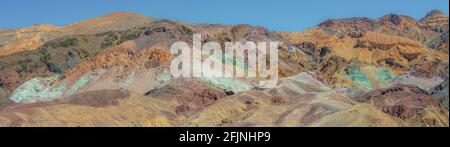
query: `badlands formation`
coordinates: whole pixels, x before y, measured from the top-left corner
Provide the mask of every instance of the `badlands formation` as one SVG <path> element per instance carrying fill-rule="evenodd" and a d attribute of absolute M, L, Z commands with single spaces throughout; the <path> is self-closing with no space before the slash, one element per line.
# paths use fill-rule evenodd
<path fill-rule="evenodd" d="M 205 24 L 197 25 L 168 20 L 156 20 L 137 14 L 115 13 L 62 27 L 47 25 L 40 25 L 10 30 L 0 30 L 0 126 L 220 126 L 283 126 L 306 127 L 337 126 L 341 127 L 356 126 L 381 127 L 420 126 L 432 127 L 441 126 L 449 127 L 448 90 L 449 69 L 448 64 L 448 17 L 441 12 L 433 10 L 419 20 L 406 16 L 389 14 L 377 19 L 360 17 L 341 19 L 330 19 L 302 32 L 274 32 L 261 27 L 242 24 L 238 25 Z M 202 34 L 202 41 L 231 42 L 244 41 L 279 41 L 279 81 L 276 87 L 268 89 L 257 88 L 257 80 L 249 78 L 212 78 L 208 77 L 188 78 L 173 78 L 169 72 L 169 65 L 174 56 L 170 52 L 171 44 L 178 41 L 193 42 L 192 34 Z M 235 63 L 237 68 L 244 68 L 245 63 Z"/>

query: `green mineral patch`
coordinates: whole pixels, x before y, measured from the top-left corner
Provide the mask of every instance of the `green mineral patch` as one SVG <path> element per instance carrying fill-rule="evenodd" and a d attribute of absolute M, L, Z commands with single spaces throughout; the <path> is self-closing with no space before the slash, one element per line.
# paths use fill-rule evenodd
<path fill-rule="evenodd" d="M 26 82 L 17 88 L 10 97 L 10 101 L 11 100 L 17 103 L 32 103 L 42 101 L 49 101 L 62 96 L 64 92 L 66 86 L 65 82 L 60 83 L 56 85 L 52 85 L 52 81 L 53 82 L 59 79 L 59 75 L 54 75 L 56 76 L 45 77 L 41 77 L 32 79 Z"/>
<path fill-rule="evenodd" d="M 397 76 L 397 75 L 389 71 L 388 69 L 381 67 L 382 68 L 378 68 L 377 71 L 377 76 L 379 80 L 383 82 L 387 82 L 392 80 L 396 78 Z"/>
<path fill-rule="evenodd" d="M 346 70 L 348 78 L 352 80 L 353 81 L 355 85 L 353 86 L 362 87 L 366 89 L 372 89 L 372 81 L 370 81 L 366 75 L 361 71 L 358 65 L 354 65 L 352 66 L 351 66 Z"/>
<path fill-rule="evenodd" d="M 354 82 L 353 86 L 369 90 L 375 88 L 379 88 L 383 87 L 390 81 L 396 78 L 398 76 L 387 69 L 383 67 L 378 67 L 370 65 L 361 65 L 361 66 L 357 63 L 351 63 L 348 69 L 346 69 L 346 73 L 349 79 L 350 79 Z"/>
<path fill-rule="evenodd" d="M 218 87 L 227 91 L 231 91 L 235 93 L 237 93 L 245 91 L 250 90 L 253 86 L 247 83 L 245 83 L 236 79 L 232 78 L 213 78 L 201 77 L 200 80 L 207 82 Z"/>
<path fill-rule="evenodd" d="M 247 63 L 243 62 L 240 61 L 235 59 L 235 58 L 232 57 L 234 56 L 228 57 L 230 56 L 224 56 L 223 60 L 221 61 L 224 63 L 232 61 L 233 65 L 239 68 L 245 68 L 247 67 Z M 218 60 L 220 60 L 219 58 Z"/>
<path fill-rule="evenodd" d="M 167 70 L 163 71 L 162 73 L 158 75 L 157 80 L 162 82 L 165 83 L 169 82 L 172 78 L 170 72 Z"/>
<path fill-rule="evenodd" d="M 127 76 L 127 78 L 123 81 L 122 86 L 122 87 L 127 88 L 133 83 L 136 77 L 135 74 L 135 72 L 132 72 L 131 74 Z"/>
<path fill-rule="evenodd" d="M 89 74 L 85 74 L 87 75 L 83 75 L 77 82 L 74 83 L 76 84 L 73 84 L 69 92 L 69 95 L 73 95 L 75 94 L 83 87 L 91 80 L 92 80 L 92 76 Z"/>

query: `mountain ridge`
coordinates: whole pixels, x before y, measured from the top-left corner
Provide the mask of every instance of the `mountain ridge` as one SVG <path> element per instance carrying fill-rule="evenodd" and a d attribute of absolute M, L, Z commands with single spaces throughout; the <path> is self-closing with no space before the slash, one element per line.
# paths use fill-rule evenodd
<path fill-rule="evenodd" d="M 449 35 L 429 28 L 435 26 L 442 27 L 441 21 L 428 21 L 428 27 L 419 21 L 407 16 L 388 14 L 378 19 L 372 19 L 360 17 L 325 21 L 303 32 L 275 32 L 262 27 L 247 25 L 222 25 L 206 24 L 196 25 L 168 20 L 148 20 L 137 14 L 115 13 L 56 29 L 71 32 L 42 42 L 36 49 L 20 51 L 0 57 L 0 126 L 256 126 L 448 126 L 448 88 L 448 60 L 448 40 L 446 54 L 445 39 Z M 173 78 L 168 71 L 168 66 L 174 57 L 169 51 L 170 45 L 178 41 L 192 42 L 194 33 L 202 34 L 203 41 L 233 42 L 240 41 L 280 41 L 279 52 L 279 83 L 277 87 L 269 89 L 256 88 L 259 79 L 243 78 Z M 100 26 L 111 23 L 109 18 L 132 17 L 137 19 L 139 23 L 121 29 L 122 25 L 108 30 L 96 29 Z M 439 12 L 430 12 L 426 19 L 440 17 Z M 100 30 L 98 31 L 76 31 L 78 28 Z"/>

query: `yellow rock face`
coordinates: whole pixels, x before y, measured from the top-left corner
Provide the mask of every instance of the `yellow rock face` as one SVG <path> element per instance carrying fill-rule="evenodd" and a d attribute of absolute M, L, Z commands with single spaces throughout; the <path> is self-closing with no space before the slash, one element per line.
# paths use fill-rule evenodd
<path fill-rule="evenodd" d="M 118 13 L 113 13 L 85 21 L 77 23 L 72 24 L 62 28 L 61 33 L 62 36 L 70 35 L 89 34 L 93 34 L 105 32 L 110 31 L 121 31 L 129 29 L 136 27 L 140 27 L 150 23 L 152 20 L 149 18 L 138 14 L 130 13 L 116 12 Z"/>
<path fill-rule="evenodd" d="M 320 126 L 337 127 L 368 127 L 366 126 L 373 127 L 398 127 L 406 125 L 406 123 L 399 119 L 393 118 L 386 114 L 380 111 L 372 105 L 366 104 L 358 104 L 344 111 L 329 115 L 324 117 L 319 121 L 310 125 L 316 127 Z"/>
<path fill-rule="evenodd" d="M 419 21 L 428 27 L 428 29 L 435 31 L 442 32 L 446 30 L 448 30 L 448 16 L 445 16 L 445 14 L 439 11 L 434 10 L 434 11 L 429 12 L 424 18 Z"/>
<path fill-rule="evenodd" d="M 0 115 L 0 126 L 59 126 L 63 127 L 68 126 L 72 127 L 83 126 L 127 126 L 131 127 L 136 126 L 145 127 L 143 126 L 162 127 L 173 126 L 169 120 L 161 113 L 160 109 L 170 109 L 171 105 L 163 101 L 145 98 L 143 97 L 136 96 L 133 98 L 122 100 L 120 102 L 117 106 L 95 107 L 66 104 L 32 108 L 27 108 L 27 110 L 16 110 L 4 111 Z"/>
<path fill-rule="evenodd" d="M 446 34 L 440 32 L 445 26 L 445 17 L 436 12 L 418 22 L 410 17 L 391 14 L 376 20 L 365 18 L 355 18 L 327 21 L 317 26 L 302 32 L 283 33 L 271 32 L 263 28 L 246 25 L 184 25 L 169 21 L 157 21 L 141 30 L 138 38 L 112 45 L 77 61 L 62 73 L 51 80 L 32 82 L 25 84 L 16 81 L 27 81 L 37 75 L 31 74 L 21 79 L 22 73 L 17 73 L 15 78 L 2 78 L 0 85 L 5 85 L 21 99 L 27 98 L 38 99 L 28 104 L 23 104 L 6 95 L 0 105 L 0 126 L 34 126 L 135 127 L 226 127 L 230 126 L 269 127 L 387 127 L 414 126 L 448 126 L 448 108 L 441 107 L 428 92 L 420 90 L 417 85 L 411 85 L 415 89 L 398 87 L 378 89 L 392 86 L 390 82 L 408 72 L 408 76 L 448 76 L 448 55 L 427 44 L 431 38 Z M 279 71 L 280 78 L 277 87 L 269 89 L 256 88 L 257 79 L 240 79 L 222 80 L 203 78 L 172 78 L 167 67 L 173 56 L 169 53 L 170 43 L 180 40 L 190 41 L 193 33 L 200 33 L 209 39 L 219 41 L 237 41 L 249 39 L 262 40 L 282 40 L 279 55 L 280 62 Z M 50 40 L 71 35 L 91 35 L 76 36 L 96 43 L 73 48 L 96 49 L 105 39 L 92 34 L 110 31 L 120 31 L 143 26 L 151 22 L 149 18 L 140 15 L 127 13 L 115 13 L 60 28 L 48 25 L 38 25 L 27 28 L 0 31 L 0 59 L 22 59 L 15 56 L 7 56 L 19 52 L 33 50 Z M 400 101 L 407 106 L 415 106 L 410 102 L 416 102 L 425 106 L 411 116 L 401 117 L 397 113 L 406 110 L 395 103 Z M 51 57 L 57 56 L 51 63 L 69 62 L 71 58 L 64 58 L 58 51 L 63 51 L 63 55 L 71 56 L 73 52 L 64 50 L 67 46 L 51 50 Z M 428 96 L 421 99 L 410 93 L 411 89 L 421 91 L 420 96 Z M 39 64 L 42 73 L 47 73 L 48 64 Z M 6 64 L 20 64 L 19 60 L 4 60 Z M 22 68 L 11 67 L 9 77 Z M 134 32 L 125 35 L 117 38 L 135 36 Z M 16 85 L 31 85 L 16 89 Z M 383 97 L 387 96 L 379 101 L 369 100 Z M 442 63 L 443 68 L 432 64 Z M 420 64 L 425 66 L 412 71 Z M 37 58 L 32 61 L 38 61 L 46 58 Z M 360 100 L 367 97 L 368 101 Z M 40 72 L 34 69 L 32 73 Z"/>
<path fill-rule="evenodd" d="M 51 25 L 44 24 L 42 25 L 36 25 L 31 27 L 12 30 L 6 31 L 0 34 L 0 56 L 4 56 L 12 54 L 16 52 L 27 51 L 35 49 L 42 45 L 47 41 L 53 39 L 58 32 L 59 28 Z"/>

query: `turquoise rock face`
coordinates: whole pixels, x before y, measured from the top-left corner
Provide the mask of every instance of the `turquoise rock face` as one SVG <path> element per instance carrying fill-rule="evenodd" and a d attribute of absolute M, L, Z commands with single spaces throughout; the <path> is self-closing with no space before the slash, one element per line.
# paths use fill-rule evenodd
<path fill-rule="evenodd" d="M 122 82 L 122 86 L 123 88 L 127 88 L 133 83 L 136 78 L 135 72 L 133 72 L 129 75 L 128 75 L 126 79 Z"/>
<path fill-rule="evenodd" d="M 238 68 L 242 68 L 243 69 L 247 67 L 247 63 L 240 61 L 241 60 L 237 60 L 232 56 L 233 57 L 225 56 L 224 57 L 222 61 L 222 63 L 231 62 Z M 217 58 L 217 60 L 222 60 L 219 58 Z"/>
<path fill-rule="evenodd" d="M 28 81 L 23 84 L 16 89 L 12 94 L 9 99 L 17 103 L 32 103 L 42 101 L 49 101 L 57 98 L 62 96 L 64 93 L 66 86 L 65 82 L 63 82 L 57 85 L 51 85 L 51 83 L 55 81 L 60 77 L 56 75 L 56 76 L 47 77 L 35 78 Z"/>
<path fill-rule="evenodd" d="M 172 79 L 172 77 L 169 71 L 170 70 L 164 70 L 163 72 L 158 75 L 156 79 L 161 82 L 163 83 L 167 83 L 171 81 Z"/>
<path fill-rule="evenodd" d="M 26 82 L 17 88 L 12 94 L 9 99 L 16 103 L 27 103 L 44 102 L 49 101 L 68 95 L 73 95 L 79 92 L 79 90 L 87 84 L 92 79 L 92 75 L 86 74 L 73 84 L 69 86 L 66 81 L 62 81 L 55 85 L 51 84 L 59 79 L 59 75 L 48 77 L 41 77 L 32 79 Z M 67 89 L 69 93 L 65 93 Z"/>
<path fill-rule="evenodd" d="M 76 83 L 72 85 L 70 91 L 69 90 L 69 95 L 73 95 L 79 92 L 80 89 L 86 85 L 89 81 L 93 79 L 93 78 L 90 74 L 86 74 L 82 76 L 79 80 L 75 82 Z"/>
<path fill-rule="evenodd" d="M 254 87 L 252 85 L 238 80 L 233 78 L 213 78 L 201 77 L 199 79 L 213 85 L 218 87 L 227 91 L 231 91 L 235 93 L 237 93 L 249 90 Z"/>
<path fill-rule="evenodd" d="M 369 70 L 363 72 L 358 64 L 353 63 L 350 67 L 346 70 L 348 78 L 352 81 L 353 81 L 355 89 L 357 87 L 362 88 L 368 90 L 375 88 L 383 87 L 391 81 L 395 79 L 398 76 L 387 69 L 383 67 L 378 67 L 368 66 L 372 68 L 368 68 L 365 70 Z M 368 75 L 366 74 L 371 73 L 373 74 Z"/>
<path fill-rule="evenodd" d="M 388 82 L 396 78 L 397 76 L 397 75 L 389 71 L 388 69 L 381 67 L 382 68 L 378 68 L 376 74 L 377 72 L 377 76 L 378 80 L 384 83 Z"/>
<path fill-rule="evenodd" d="M 226 91 L 231 91 L 235 93 L 237 93 L 249 90 L 254 87 L 249 83 L 247 83 L 235 78 L 217 77 L 200 77 L 197 79 L 199 79 L 215 86 Z M 229 57 L 225 56 L 225 58 L 216 58 L 216 60 L 222 61 L 222 63 L 228 62 L 232 62 L 235 67 L 239 69 L 245 69 L 246 69 L 247 65 L 247 64 L 238 60 L 236 60 L 232 57 Z M 220 71 L 210 71 L 214 73 L 217 72 L 222 72 Z M 193 69 L 196 70 L 202 70 L 200 69 Z M 243 71 L 246 72 L 245 70 Z"/>
<path fill-rule="evenodd" d="M 351 67 L 347 69 L 347 75 L 356 85 L 354 86 L 360 86 L 366 89 L 372 89 L 372 81 L 370 81 L 364 73 L 360 70 L 359 66 L 351 66 Z"/>

